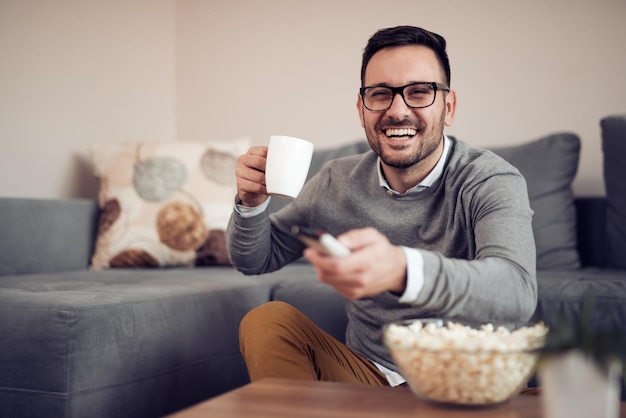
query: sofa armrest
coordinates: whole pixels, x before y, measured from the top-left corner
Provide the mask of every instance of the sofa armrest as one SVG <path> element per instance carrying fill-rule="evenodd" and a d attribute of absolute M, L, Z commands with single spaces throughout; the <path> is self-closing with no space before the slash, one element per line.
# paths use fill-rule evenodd
<path fill-rule="evenodd" d="M 96 200 L 74 199 L 44 199 L 0 198 L 0 276 L 19 274 L 65 271 L 86 269 L 89 264 L 95 240 L 98 217 L 98 206 Z"/>
<path fill-rule="evenodd" d="M 606 267 L 606 224 L 607 202 L 605 197 L 576 197 L 575 202 L 577 217 L 578 241 L 578 248 L 580 256 L 580 260 L 583 267 L 598 267 L 602 268 Z"/>

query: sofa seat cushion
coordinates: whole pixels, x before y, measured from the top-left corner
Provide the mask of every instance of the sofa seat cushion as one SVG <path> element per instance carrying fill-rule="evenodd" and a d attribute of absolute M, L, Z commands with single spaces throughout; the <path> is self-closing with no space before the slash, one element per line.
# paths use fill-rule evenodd
<path fill-rule="evenodd" d="M 562 319 L 575 319 L 580 318 L 583 302 L 586 295 L 594 296 L 595 302 L 591 320 L 598 326 L 610 328 L 626 328 L 626 273 L 620 270 L 602 269 L 589 267 L 574 271 L 538 271 L 537 276 L 539 300 L 533 320 L 542 320 L 550 325 Z"/>
<path fill-rule="evenodd" d="M 160 416 L 246 383 L 248 378 L 238 345 L 238 324 L 247 311 L 269 299 L 271 285 L 277 280 L 290 276 L 289 269 L 269 277 L 246 277 L 227 266 L 206 268 L 142 270 L 119 269 L 0 277 L 0 338 L 0 416 L 13 416 L 12 411 L 20 411 L 19 416 L 109 417 L 114 416 Z"/>

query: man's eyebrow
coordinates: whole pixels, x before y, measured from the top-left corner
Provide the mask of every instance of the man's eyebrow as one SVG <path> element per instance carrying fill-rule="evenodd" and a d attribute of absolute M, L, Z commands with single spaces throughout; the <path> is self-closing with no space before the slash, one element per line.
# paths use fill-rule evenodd
<path fill-rule="evenodd" d="M 407 86 L 412 84 L 423 83 L 433 83 L 430 81 L 409 81 L 409 82 L 401 86 L 393 86 L 390 84 L 386 82 L 382 82 L 365 86 L 365 88 L 376 87 L 402 87 Z"/>
<path fill-rule="evenodd" d="M 391 87 L 389 83 L 388 83 L 383 82 L 374 84 L 366 85 L 365 84 L 364 88 L 381 87 Z"/>

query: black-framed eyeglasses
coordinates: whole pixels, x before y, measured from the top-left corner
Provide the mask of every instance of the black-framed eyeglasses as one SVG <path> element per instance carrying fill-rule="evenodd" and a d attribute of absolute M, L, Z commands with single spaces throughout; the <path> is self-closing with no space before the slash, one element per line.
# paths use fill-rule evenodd
<path fill-rule="evenodd" d="M 390 108 L 396 95 L 400 94 L 408 107 L 413 108 L 423 108 L 431 106 L 435 102 L 437 90 L 450 91 L 449 87 L 444 84 L 436 82 L 416 82 L 397 87 L 383 86 L 368 86 L 360 88 L 360 93 L 363 105 L 370 111 L 383 111 Z"/>

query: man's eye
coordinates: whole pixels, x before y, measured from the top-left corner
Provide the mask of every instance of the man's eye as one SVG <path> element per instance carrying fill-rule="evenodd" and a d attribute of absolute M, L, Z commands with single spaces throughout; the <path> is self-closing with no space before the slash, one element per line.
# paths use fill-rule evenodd
<path fill-rule="evenodd" d="M 429 89 L 421 87 L 415 87 L 408 90 L 408 96 L 415 97 L 423 96 L 429 94 Z"/>
<path fill-rule="evenodd" d="M 379 99 L 383 99 L 387 98 L 391 96 L 391 94 L 388 90 L 382 89 L 380 90 L 375 90 L 371 91 L 370 96 L 373 98 Z"/>

